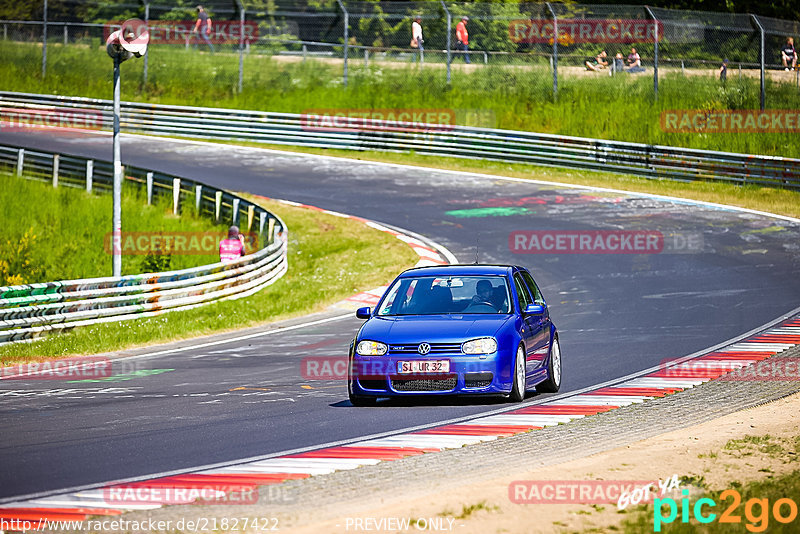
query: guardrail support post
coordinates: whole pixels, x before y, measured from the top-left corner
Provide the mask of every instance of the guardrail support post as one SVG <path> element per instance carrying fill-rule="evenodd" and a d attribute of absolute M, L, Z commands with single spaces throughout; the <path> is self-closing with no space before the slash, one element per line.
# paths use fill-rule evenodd
<path fill-rule="evenodd" d="M 261 211 L 260 213 L 259 228 L 259 234 L 263 236 L 264 226 L 265 226 L 267 213 L 265 211 Z"/>
<path fill-rule="evenodd" d="M 238 198 L 234 198 L 233 200 L 232 207 L 232 224 L 238 226 L 239 210 L 239 202 L 240 202 Z"/>
<path fill-rule="evenodd" d="M 760 108 L 763 112 L 765 108 L 765 31 L 757 16 L 751 14 L 751 19 L 759 33 L 759 52 L 760 74 Z"/>
<path fill-rule="evenodd" d="M 91 194 L 93 185 L 93 160 L 86 160 L 86 191 Z"/>
<path fill-rule="evenodd" d="M 52 183 L 53 187 L 58 187 L 59 175 L 60 154 L 53 154 L 53 162 Z"/>
<path fill-rule="evenodd" d="M 268 244 L 270 244 L 274 242 L 275 219 L 271 217 L 270 216 L 268 223 Z"/>
<path fill-rule="evenodd" d="M 17 176 L 22 177 L 23 173 L 24 162 L 25 154 L 25 149 L 21 148 L 18 151 L 16 174 Z"/>
<path fill-rule="evenodd" d="M 179 210 L 180 192 L 180 182 L 181 182 L 180 178 L 173 178 L 173 214 L 178 215 Z"/>
<path fill-rule="evenodd" d="M 147 200 L 147 204 L 150 205 L 152 204 L 153 192 L 153 172 L 148 172 L 146 175 L 146 182 Z"/>
<path fill-rule="evenodd" d="M 254 215 L 254 208 L 253 204 L 248 206 L 247 219 L 247 232 L 251 231 Z"/>
<path fill-rule="evenodd" d="M 447 30 L 446 47 L 446 52 L 447 56 L 446 61 L 446 80 L 448 84 L 451 82 L 451 62 L 452 58 L 451 45 L 452 17 L 444 2 L 444 0 L 440 0 L 442 7 L 443 8 L 447 18 L 446 25 Z"/>
<path fill-rule="evenodd" d="M 346 88 L 348 84 L 348 50 L 349 42 L 348 44 L 349 34 L 349 14 L 342 1 L 343 0 L 337 0 L 338 3 L 343 13 L 343 22 L 344 26 L 343 35 L 344 39 L 343 58 L 343 84 Z"/>
<path fill-rule="evenodd" d="M 218 224 L 220 220 L 221 207 L 222 199 L 222 191 L 216 191 L 215 196 L 215 220 Z"/>
<path fill-rule="evenodd" d="M 202 185 L 196 185 L 195 188 L 195 199 L 196 211 L 199 215 L 201 209 L 202 195 Z"/>

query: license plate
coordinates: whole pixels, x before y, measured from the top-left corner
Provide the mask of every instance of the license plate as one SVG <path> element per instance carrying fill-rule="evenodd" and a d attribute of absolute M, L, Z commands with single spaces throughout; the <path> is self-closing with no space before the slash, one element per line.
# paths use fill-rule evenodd
<path fill-rule="evenodd" d="M 397 361 L 397 372 L 401 374 L 416 373 L 449 373 L 449 360 L 413 360 L 411 361 Z"/>

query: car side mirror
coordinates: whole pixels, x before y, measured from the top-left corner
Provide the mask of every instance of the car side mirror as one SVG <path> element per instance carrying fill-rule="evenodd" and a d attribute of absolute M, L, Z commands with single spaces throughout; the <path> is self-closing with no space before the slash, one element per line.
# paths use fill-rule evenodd
<path fill-rule="evenodd" d="M 363 307 L 356 310 L 356 317 L 360 319 L 366 319 L 370 318 L 371 314 L 371 308 L 369 307 Z"/>
<path fill-rule="evenodd" d="M 524 313 L 534 315 L 543 314 L 546 306 L 539 304 L 530 304 L 525 308 Z"/>

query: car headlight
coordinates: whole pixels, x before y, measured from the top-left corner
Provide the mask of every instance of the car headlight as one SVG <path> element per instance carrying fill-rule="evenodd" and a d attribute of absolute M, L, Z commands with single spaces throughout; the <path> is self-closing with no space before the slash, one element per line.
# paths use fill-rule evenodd
<path fill-rule="evenodd" d="M 462 352 L 466 354 L 489 354 L 495 352 L 497 349 L 497 341 L 493 338 L 487 337 L 485 338 L 480 338 L 468 341 L 462 344 Z"/>
<path fill-rule="evenodd" d="M 379 342 L 367 340 L 359 342 L 356 348 L 356 353 L 363 356 L 381 356 L 387 353 L 388 348 L 386 344 Z"/>

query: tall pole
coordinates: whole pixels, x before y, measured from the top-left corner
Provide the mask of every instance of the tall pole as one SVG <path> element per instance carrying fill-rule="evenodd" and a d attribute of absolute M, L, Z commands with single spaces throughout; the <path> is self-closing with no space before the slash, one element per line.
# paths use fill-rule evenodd
<path fill-rule="evenodd" d="M 237 1 L 239 6 L 240 14 L 240 31 L 239 54 L 239 68 L 238 89 L 238 93 L 241 94 L 243 89 L 243 65 L 244 43 L 245 10 L 245 9 L 241 2 Z"/>
<path fill-rule="evenodd" d="M 553 97 L 556 101 L 558 89 L 558 39 L 559 35 L 558 30 L 558 21 L 556 13 L 549 2 L 546 4 L 553 18 Z"/>
<path fill-rule="evenodd" d="M 348 57 L 349 23 L 349 14 L 342 1 L 343 0 L 337 0 L 338 3 L 343 13 L 344 28 L 343 32 L 344 42 L 344 48 L 343 52 L 344 54 L 343 83 L 344 87 L 347 87 L 348 81 Z"/>
<path fill-rule="evenodd" d="M 447 56 L 446 63 L 447 61 L 446 70 L 446 80 L 448 84 L 451 82 L 451 28 L 452 20 L 451 15 L 444 2 L 444 0 L 440 0 L 442 6 L 445 12 L 447 19 L 447 29 L 446 48 Z"/>
<path fill-rule="evenodd" d="M 658 76 L 659 52 L 659 22 L 655 15 L 652 11 L 649 6 L 645 6 L 645 10 L 654 22 L 654 29 L 655 33 L 654 38 L 654 97 L 657 102 L 658 99 L 658 85 L 659 81 Z"/>
<path fill-rule="evenodd" d="M 145 51 L 144 59 L 143 72 L 143 83 L 147 85 L 148 77 L 148 63 L 149 51 Z M 143 0 L 145 7 L 145 24 L 149 26 L 149 18 L 150 4 L 148 0 Z"/>
<path fill-rule="evenodd" d="M 114 170 L 113 185 L 112 250 L 112 261 L 113 277 L 121 277 L 121 200 L 122 170 L 119 139 L 120 125 L 120 60 L 117 56 L 114 60 L 113 93 L 113 166 Z"/>
<path fill-rule="evenodd" d="M 43 9 L 43 40 L 42 63 L 42 78 L 44 79 L 46 76 L 47 54 L 47 28 L 48 8 L 48 4 L 47 0 L 44 0 Z"/>
<path fill-rule="evenodd" d="M 759 32 L 760 38 L 759 56 L 760 70 L 760 108 L 763 112 L 765 108 L 765 32 L 763 27 L 758 19 L 755 15 L 751 15 L 752 20 Z"/>

